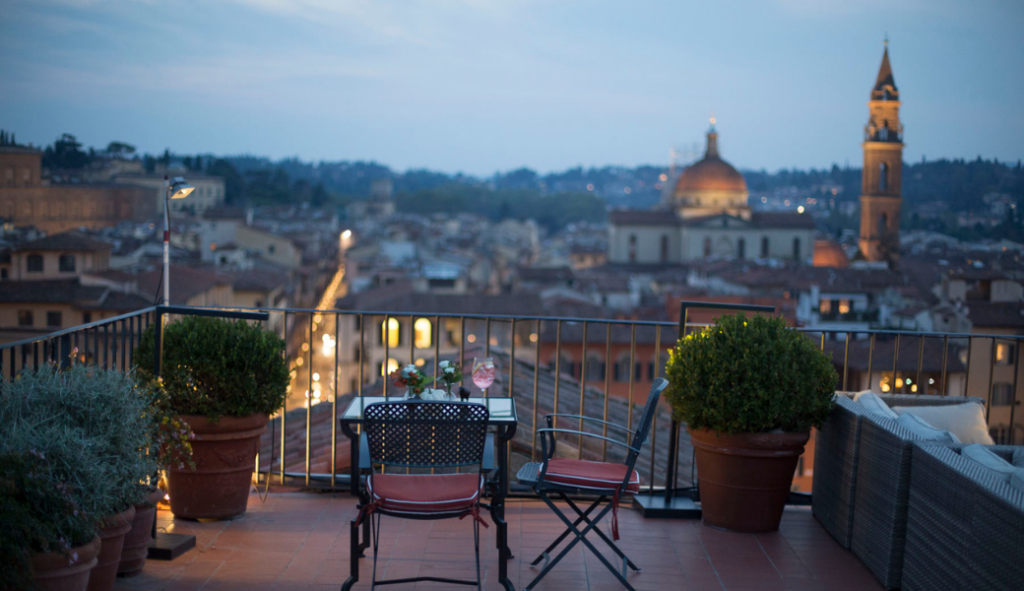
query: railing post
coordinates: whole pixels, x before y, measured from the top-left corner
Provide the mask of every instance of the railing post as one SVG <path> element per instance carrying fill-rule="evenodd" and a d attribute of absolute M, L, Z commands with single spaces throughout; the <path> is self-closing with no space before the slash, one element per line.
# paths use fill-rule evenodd
<path fill-rule="evenodd" d="M 59 336 L 59 353 L 57 361 L 59 369 L 63 370 L 69 367 L 71 363 L 72 346 L 71 343 L 71 334 L 70 333 Z"/>

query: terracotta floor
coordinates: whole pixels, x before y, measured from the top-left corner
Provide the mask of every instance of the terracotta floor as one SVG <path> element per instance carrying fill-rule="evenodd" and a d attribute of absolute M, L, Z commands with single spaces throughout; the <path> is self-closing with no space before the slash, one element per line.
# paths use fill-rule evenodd
<path fill-rule="evenodd" d="M 116 590 L 318 590 L 338 590 L 348 574 L 348 521 L 354 513 L 355 502 L 348 494 L 272 493 L 264 503 L 253 493 L 246 516 L 233 521 L 203 523 L 172 520 L 170 512 L 160 511 L 158 525 L 168 531 L 195 533 L 198 547 L 170 562 L 149 561 L 140 576 L 117 580 Z M 779 532 L 765 535 L 734 534 L 708 528 L 693 520 L 644 520 L 634 509 L 620 509 L 621 546 L 643 570 L 629 578 L 637 590 L 776 589 L 807 590 L 846 590 L 881 589 L 858 559 L 834 542 L 812 517 L 808 508 L 787 509 Z M 468 519 L 427 522 L 385 518 L 381 538 L 383 578 L 395 578 L 436 573 L 440 576 L 473 578 L 472 532 Z M 536 571 L 527 563 L 561 531 L 560 523 L 541 502 L 512 500 L 507 507 L 511 548 L 516 557 L 508 565 L 517 590 L 531 581 Z M 614 590 L 623 589 L 596 559 L 578 547 L 539 584 L 537 590 Z M 492 527 L 483 531 L 487 543 L 482 549 L 485 589 L 499 590 Z M 362 579 L 355 589 L 367 589 L 372 558 L 363 559 Z M 447 585 L 420 582 L 415 588 L 440 589 Z M 414 588 L 411 584 L 388 587 L 396 590 Z"/>

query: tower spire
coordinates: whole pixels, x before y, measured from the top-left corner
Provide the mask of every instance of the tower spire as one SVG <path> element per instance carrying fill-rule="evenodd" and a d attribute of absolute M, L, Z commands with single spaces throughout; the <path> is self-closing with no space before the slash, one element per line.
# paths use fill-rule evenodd
<path fill-rule="evenodd" d="M 895 83 L 888 52 L 888 37 L 886 36 L 882 60 L 875 84 L 872 90 L 872 100 L 882 99 L 885 95 L 886 90 L 888 90 L 888 100 L 894 99 L 898 101 L 898 90 Z"/>
<path fill-rule="evenodd" d="M 715 127 L 716 121 L 713 111 L 710 118 L 710 126 L 707 135 L 707 146 L 705 156 L 704 158 L 719 157 L 717 145 L 717 132 Z"/>

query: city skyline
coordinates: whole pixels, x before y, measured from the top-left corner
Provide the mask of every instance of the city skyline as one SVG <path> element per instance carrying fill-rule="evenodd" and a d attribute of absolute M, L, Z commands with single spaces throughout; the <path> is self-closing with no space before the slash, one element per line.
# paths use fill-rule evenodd
<path fill-rule="evenodd" d="M 0 59 L 9 91 L 0 96 L 1 127 L 14 131 L 20 143 L 49 144 L 63 132 L 73 133 L 86 145 L 101 147 L 114 140 L 127 141 L 145 152 L 241 154 L 308 160 L 374 160 L 398 169 L 423 168 L 483 176 L 524 166 L 543 172 L 574 167 L 667 163 L 670 146 L 685 148 L 700 140 L 712 110 L 718 119 L 723 155 L 741 169 L 820 168 L 833 164 L 859 166 L 865 103 L 882 55 L 882 37 L 888 33 L 894 72 L 903 98 L 908 160 L 983 157 L 1015 162 L 1024 152 L 1024 118 L 1015 107 L 1024 95 L 1022 42 L 1013 37 L 1024 21 L 1024 9 L 1006 1 L 962 8 L 954 3 L 892 2 L 843 3 L 790 0 L 756 5 L 738 2 L 716 7 L 654 3 L 590 10 L 582 3 L 491 2 L 389 3 L 241 0 L 171 6 L 165 3 L 76 0 L 32 3 L 6 0 Z"/>

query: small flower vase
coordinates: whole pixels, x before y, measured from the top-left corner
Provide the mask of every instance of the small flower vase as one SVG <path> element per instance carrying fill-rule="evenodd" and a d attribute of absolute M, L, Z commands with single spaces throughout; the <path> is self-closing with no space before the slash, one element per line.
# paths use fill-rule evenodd
<path fill-rule="evenodd" d="M 407 389 L 404 398 L 407 400 L 421 400 L 421 395 L 417 394 L 411 389 Z"/>
<path fill-rule="evenodd" d="M 455 397 L 452 392 L 452 386 L 453 384 L 449 382 L 445 382 L 445 388 L 446 398 L 449 400 L 453 400 L 456 398 Z"/>

